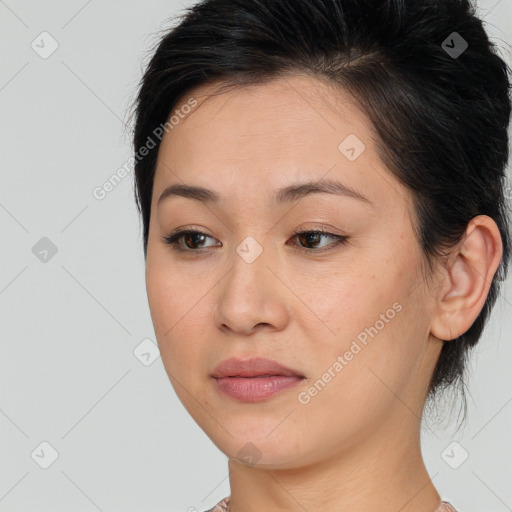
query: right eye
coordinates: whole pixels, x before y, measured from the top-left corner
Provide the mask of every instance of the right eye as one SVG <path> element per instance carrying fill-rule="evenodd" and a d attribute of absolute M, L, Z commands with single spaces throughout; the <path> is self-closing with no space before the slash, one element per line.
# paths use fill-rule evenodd
<path fill-rule="evenodd" d="M 175 250 L 179 252 L 203 252 L 198 248 L 194 246 L 203 242 L 205 238 L 213 238 L 206 234 L 199 231 L 193 230 L 182 230 L 170 235 L 163 237 L 165 243 L 171 246 Z M 180 244 L 181 239 L 183 239 L 186 248 L 183 248 Z"/>

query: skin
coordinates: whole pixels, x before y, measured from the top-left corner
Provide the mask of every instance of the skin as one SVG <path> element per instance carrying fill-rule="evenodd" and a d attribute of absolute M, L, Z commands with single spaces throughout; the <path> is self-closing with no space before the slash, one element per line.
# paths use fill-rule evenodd
<path fill-rule="evenodd" d="M 188 91 L 199 104 L 164 137 L 160 146 L 154 184 L 146 266 L 148 301 L 162 360 L 175 391 L 188 412 L 221 451 L 229 457 L 231 512 L 319 510 L 334 511 L 434 512 L 441 501 L 425 467 L 420 450 L 420 424 L 428 386 L 444 340 L 454 339 L 469 328 L 482 308 L 503 250 L 495 221 L 482 215 L 469 222 L 466 237 L 427 282 L 423 271 L 421 251 L 412 230 L 412 196 L 386 168 L 378 154 L 372 126 L 348 93 L 311 77 L 295 74 L 254 86 L 247 86 L 215 94 L 217 82 Z M 293 388 L 256 403 L 241 403 L 218 392 L 210 375 L 217 364 L 229 357 L 265 356 L 301 372 L 306 378 Z M 326 176 L 364 193 L 371 203 L 333 194 L 313 194 L 276 207 L 270 202 L 274 190 L 298 181 L 315 180 Z M 299 393 L 307 391 L 366 328 L 374 325 L 396 303 L 402 307 L 382 328 L 306 405 L 298 400 Z M 180 183 L 204 186 L 223 195 L 218 205 L 175 196 L 156 203 L 165 187 Z M 188 240 L 189 253 L 177 253 L 161 239 L 180 227 L 202 231 L 207 238 Z M 351 133 L 365 143 L 365 150 L 352 162 L 337 147 Z M 250 235 L 264 250 L 251 264 L 238 255 L 236 247 Z M 345 245 L 335 245 L 335 239 L 324 235 L 317 240 L 294 236 L 294 231 L 322 229 L 350 237 Z M 259 450 L 251 462 L 246 459 L 250 442 Z M 332 248 L 318 255 L 314 248 Z"/>

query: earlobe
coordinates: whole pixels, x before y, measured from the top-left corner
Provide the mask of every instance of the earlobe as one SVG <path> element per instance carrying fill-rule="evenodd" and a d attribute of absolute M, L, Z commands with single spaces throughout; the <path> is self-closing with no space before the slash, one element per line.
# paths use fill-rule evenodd
<path fill-rule="evenodd" d="M 464 239 L 455 248 L 444 271 L 444 275 L 437 301 L 437 311 L 431 323 L 431 333 L 436 337 L 442 340 L 452 340 L 464 334 L 475 321 L 484 305 L 494 276 L 501 260 L 503 248 L 500 232 L 494 220 L 487 216 L 481 215 L 474 218 L 469 222 Z"/>

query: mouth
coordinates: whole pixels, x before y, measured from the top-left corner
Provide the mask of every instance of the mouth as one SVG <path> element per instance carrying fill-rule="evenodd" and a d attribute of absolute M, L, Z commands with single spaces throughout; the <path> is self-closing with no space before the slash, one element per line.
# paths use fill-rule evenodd
<path fill-rule="evenodd" d="M 295 377 L 306 378 L 299 371 L 295 370 L 273 360 L 264 358 L 256 358 L 246 359 L 230 358 L 220 363 L 211 374 L 212 377 L 217 379 L 222 378 L 257 378 L 280 377 Z"/>
<path fill-rule="evenodd" d="M 222 378 L 259 378 L 278 377 L 283 377 L 286 375 L 278 374 L 268 374 L 263 375 L 244 375 L 246 376 L 238 375 L 230 375 Z"/>
<path fill-rule="evenodd" d="M 238 402 L 261 402 L 292 388 L 305 379 L 301 372 L 270 359 L 262 358 L 241 359 L 235 358 L 230 358 L 219 364 L 211 374 L 216 384 L 216 389 L 224 395 Z"/>
<path fill-rule="evenodd" d="M 223 395 L 240 402 L 259 402 L 270 399 L 271 397 L 294 387 L 304 380 L 304 378 L 296 375 L 292 376 L 274 375 L 260 375 L 256 376 L 248 377 L 231 376 L 215 378 L 216 387 Z"/>

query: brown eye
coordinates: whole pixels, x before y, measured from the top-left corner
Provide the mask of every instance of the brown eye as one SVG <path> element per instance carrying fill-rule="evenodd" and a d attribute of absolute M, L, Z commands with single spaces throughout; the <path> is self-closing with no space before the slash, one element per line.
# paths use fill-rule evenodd
<path fill-rule="evenodd" d="M 187 248 L 193 249 L 198 248 L 194 246 L 196 245 L 195 244 L 205 243 L 204 242 L 205 235 L 198 233 L 185 233 L 182 238 Z"/>
<path fill-rule="evenodd" d="M 299 240 L 299 245 L 293 244 L 298 248 L 310 253 L 318 253 L 327 251 L 346 243 L 349 237 L 344 235 L 339 235 L 325 231 L 319 230 L 303 231 L 295 232 L 295 238 Z M 171 245 L 173 249 L 179 252 L 199 253 L 213 245 L 207 246 L 203 245 L 207 238 L 214 239 L 207 234 L 194 230 L 183 230 L 162 238 L 165 244 Z M 323 238 L 331 238 L 335 242 L 322 246 L 317 246 Z M 184 245 L 179 242 L 183 241 Z"/>
<path fill-rule="evenodd" d="M 299 248 L 303 248 L 309 252 L 323 252 L 342 244 L 346 243 L 349 237 L 347 236 L 334 234 L 326 231 L 318 230 L 312 230 L 310 231 L 305 231 L 295 232 L 295 238 L 299 239 L 300 244 Z M 318 243 L 321 241 L 322 237 L 330 238 L 335 240 L 335 242 L 330 244 L 325 245 L 322 247 L 318 248 Z M 309 245 L 315 246 L 310 249 Z"/>
<path fill-rule="evenodd" d="M 172 246 L 176 251 L 187 252 L 201 252 L 199 250 L 209 246 L 196 247 L 198 244 L 202 244 L 208 238 L 213 238 L 206 234 L 195 230 L 188 230 L 184 231 L 180 231 L 169 236 L 164 236 L 164 243 Z M 185 245 L 185 249 L 179 242 L 183 239 Z"/>

